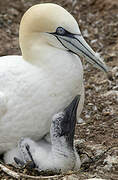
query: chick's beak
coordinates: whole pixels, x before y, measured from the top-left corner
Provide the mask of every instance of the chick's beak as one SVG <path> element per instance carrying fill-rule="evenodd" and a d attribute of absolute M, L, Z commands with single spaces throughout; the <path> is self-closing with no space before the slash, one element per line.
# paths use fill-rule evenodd
<path fill-rule="evenodd" d="M 80 95 L 77 95 L 72 101 L 64 110 L 65 115 L 63 120 L 62 123 L 62 127 L 64 127 L 64 123 L 66 127 L 67 128 L 63 128 L 66 129 L 66 131 L 64 130 L 66 133 L 67 135 L 68 133 L 71 134 L 72 133 L 73 134 L 74 129 L 75 131 L 76 117 L 77 109 L 80 99 Z"/>
<path fill-rule="evenodd" d="M 80 95 L 77 95 L 72 101 L 64 110 L 65 114 L 67 115 L 70 120 L 71 118 L 73 122 L 73 115 L 75 119 L 76 115 L 77 108 L 80 100 Z"/>
<path fill-rule="evenodd" d="M 73 147 L 73 143 L 75 130 L 76 120 L 76 115 L 77 109 L 80 99 L 80 95 L 77 95 L 73 100 L 64 110 L 64 114 L 65 114 L 62 121 L 61 122 L 61 136 L 65 136 L 67 142 L 70 147 Z"/>

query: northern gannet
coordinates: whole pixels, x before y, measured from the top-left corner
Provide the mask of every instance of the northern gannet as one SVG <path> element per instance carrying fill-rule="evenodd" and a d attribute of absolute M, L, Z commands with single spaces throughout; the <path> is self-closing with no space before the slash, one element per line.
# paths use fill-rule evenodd
<path fill-rule="evenodd" d="M 19 36 L 19 40 L 22 56 L 18 56 L 14 55 L 1 57 L 0 60 L 0 153 L 8 152 L 10 150 L 14 148 L 17 142 L 22 136 L 31 138 L 36 141 L 37 141 L 49 134 L 51 122 L 51 117 L 56 113 L 60 111 L 79 93 L 81 96 L 80 102 L 78 106 L 78 115 L 80 114 L 83 107 L 84 98 L 83 69 L 81 61 L 77 55 L 84 56 L 87 61 L 106 72 L 108 71 L 104 62 L 96 56 L 96 54 L 84 40 L 80 31 L 77 23 L 73 16 L 63 8 L 58 5 L 50 3 L 45 3 L 43 4 L 36 5 L 27 10 L 22 19 L 20 25 Z"/>
<path fill-rule="evenodd" d="M 10 162 L 12 163 L 15 161 L 18 165 L 22 166 L 28 163 L 30 167 L 35 168 L 39 171 L 44 170 L 50 170 L 55 171 L 57 172 L 61 170 L 63 172 L 70 170 L 77 170 L 80 168 L 81 164 L 80 158 L 74 146 L 74 137 L 76 121 L 76 114 L 77 108 L 80 98 L 79 94 L 73 100 L 64 110 L 64 111 L 58 113 L 53 116 L 51 124 L 50 133 L 51 140 L 51 144 L 50 144 L 46 141 L 42 140 L 38 142 L 38 143 L 28 138 L 21 138 L 16 149 L 12 154 L 13 155 L 9 160 L 9 156 L 6 157 L 6 162 Z"/>

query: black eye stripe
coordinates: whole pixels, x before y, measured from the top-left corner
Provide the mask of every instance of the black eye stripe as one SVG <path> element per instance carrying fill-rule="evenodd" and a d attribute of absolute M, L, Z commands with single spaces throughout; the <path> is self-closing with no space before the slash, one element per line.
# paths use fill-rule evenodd
<path fill-rule="evenodd" d="M 63 28 L 61 27 L 59 27 L 57 28 L 55 33 L 58 35 L 63 36 L 73 37 L 75 34 L 71 33 Z M 62 34 L 58 34 L 58 30 L 62 29 L 60 30 L 64 29 L 63 30 L 64 33 Z"/>
<path fill-rule="evenodd" d="M 71 33 L 63 28 L 64 27 L 59 27 L 55 30 L 57 31 L 49 34 L 51 34 L 57 36 L 55 35 L 62 36 L 67 36 L 73 38 L 74 38 L 75 35 L 80 35 L 81 37 L 81 34 L 77 34 Z"/>

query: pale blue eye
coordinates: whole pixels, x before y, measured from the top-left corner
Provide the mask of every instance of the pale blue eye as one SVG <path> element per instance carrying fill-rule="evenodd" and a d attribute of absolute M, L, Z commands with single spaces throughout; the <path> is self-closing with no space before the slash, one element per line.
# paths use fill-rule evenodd
<path fill-rule="evenodd" d="M 56 33 L 59 35 L 64 35 L 65 33 L 65 29 L 61 28 L 63 27 L 59 27 L 56 29 Z"/>

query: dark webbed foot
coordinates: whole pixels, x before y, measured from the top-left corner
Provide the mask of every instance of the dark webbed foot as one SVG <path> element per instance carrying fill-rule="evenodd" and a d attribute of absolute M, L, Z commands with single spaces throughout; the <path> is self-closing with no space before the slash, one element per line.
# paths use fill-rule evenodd
<path fill-rule="evenodd" d="M 21 159 L 20 159 L 16 157 L 14 157 L 14 160 L 16 164 L 22 167 L 25 166 L 31 169 L 36 168 L 37 167 L 35 163 L 30 149 L 30 145 L 27 143 L 30 143 L 30 140 L 32 143 L 32 140 L 28 139 L 24 139 L 22 138 L 19 143 L 18 146 L 21 157 Z"/>

